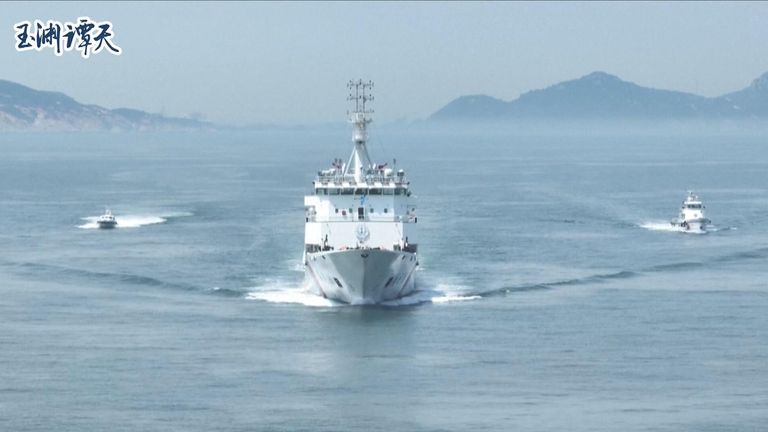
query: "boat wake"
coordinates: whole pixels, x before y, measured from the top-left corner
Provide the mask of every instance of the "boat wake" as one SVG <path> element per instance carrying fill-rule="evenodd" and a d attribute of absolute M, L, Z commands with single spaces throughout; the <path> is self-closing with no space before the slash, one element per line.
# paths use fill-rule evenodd
<path fill-rule="evenodd" d="M 116 228 L 136 228 L 149 225 L 166 223 L 169 219 L 179 217 L 192 216 L 192 213 L 184 212 L 177 212 L 175 213 L 166 213 L 158 215 L 130 215 L 130 214 L 115 216 L 117 223 Z M 98 216 L 90 216 L 82 218 L 86 223 L 76 226 L 81 229 L 98 229 L 99 227 L 97 222 Z"/>
<path fill-rule="evenodd" d="M 258 300 L 271 303 L 298 304 L 313 307 L 328 307 L 343 306 L 344 304 L 330 300 L 315 294 L 304 288 L 291 288 L 289 289 L 259 289 L 248 293 L 245 297 L 250 300 Z"/>
<path fill-rule="evenodd" d="M 261 286 L 254 287 L 246 294 L 245 299 L 262 301 L 272 303 L 297 304 L 313 307 L 337 307 L 362 306 L 365 304 L 348 304 L 328 299 L 314 293 L 311 288 L 310 282 L 304 281 L 301 286 L 295 286 L 277 281 L 272 281 Z M 455 286 L 440 284 L 431 289 L 419 289 L 412 294 L 398 299 L 381 303 L 375 306 L 393 307 L 410 306 L 425 304 L 441 304 L 481 299 L 481 295 L 468 295 L 465 290 L 457 290 Z"/>
<path fill-rule="evenodd" d="M 438 289 L 433 290 L 419 290 L 408 296 L 392 301 L 381 303 L 385 306 L 407 306 L 430 303 L 435 304 L 442 304 L 456 302 L 462 302 L 482 299 L 482 296 L 478 295 L 467 295 L 465 294 L 445 292 Z"/>
<path fill-rule="evenodd" d="M 17 273 L 30 277 L 42 278 L 46 280 L 69 281 L 80 283 L 84 280 L 98 280 L 106 283 L 129 284 L 138 286 L 162 288 L 185 291 L 198 291 L 203 289 L 196 285 L 158 278 L 151 275 L 134 273 L 112 272 L 107 272 L 61 265 L 33 262 L 5 262 L 4 264 L 12 267 Z"/>
<path fill-rule="evenodd" d="M 692 262 L 683 261 L 640 268 L 611 271 L 560 278 L 547 281 L 527 283 L 511 284 L 502 283 L 498 286 L 481 289 L 454 283 L 455 279 L 449 279 L 450 283 L 444 281 L 430 281 L 425 278 L 417 279 L 417 286 L 421 288 L 409 296 L 377 305 L 387 307 L 412 306 L 426 304 L 441 304 L 472 301 L 530 291 L 544 291 L 577 286 L 593 286 L 660 273 L 689 271 L 748 260 L 765 259 L 768 255 L 768 248 L 761 248 L 753 250 L 744 251 L 718 256 L 709 260 Z M 277 281 L 270 281 L 266 283 L 246 289 L 245 298 L 272 303 L 297 304 L 314 307 L 347 307 L 360 305 L 350 305 L 330 300 L 313 293 L 306 282 L 285 283 Z"/>

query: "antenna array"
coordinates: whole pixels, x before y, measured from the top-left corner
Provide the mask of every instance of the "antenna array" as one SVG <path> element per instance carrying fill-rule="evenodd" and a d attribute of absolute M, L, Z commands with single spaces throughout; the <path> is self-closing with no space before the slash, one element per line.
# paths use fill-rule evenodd
<path fill-rule="evenodd" d="M 347 85 L 350 92 L 347 101 L 355 101 L 355 113 L 371 114 L 374 110 L 366 110 L 366 103 L 374 100 L 374 96 L 370 94 L 370 91 L 374 85 L 372 81 L 364 82 L 361 78 L 357 81 L 350 80 Z"/>

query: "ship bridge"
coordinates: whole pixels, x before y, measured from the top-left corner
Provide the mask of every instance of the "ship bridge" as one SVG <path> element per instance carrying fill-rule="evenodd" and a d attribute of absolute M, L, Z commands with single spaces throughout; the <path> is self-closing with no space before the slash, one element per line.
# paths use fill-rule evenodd
<path fill-rule="evenodd" d="M 313 182 L 314 190 L 316 195 L 360 195 L 364 194 L 375 195 L 411 195 L 408 190 L 409 184 L 403 169 L 396 172 L 385 164 L 375 165 L 365 171 L 365 174 L 359 177 L 343 173 L 345 165 L 337 164 L 338 158 L 330 169 L 321 171 Z"/>

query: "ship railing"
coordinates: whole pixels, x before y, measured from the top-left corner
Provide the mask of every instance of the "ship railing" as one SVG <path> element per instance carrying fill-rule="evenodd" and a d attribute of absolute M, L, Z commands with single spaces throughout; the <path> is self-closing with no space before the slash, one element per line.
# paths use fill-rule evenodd
<path fill-rule="evenodd" d="M 322 247 L 317 244 L 305 244 L 305 248 L 306 252 L 310 253 L 325 252 L 339 250 L 337 251 L 358 250 L 373 250 L 396 251 L 403 251 L 413 253 L 418 253 L 418 244 L 409 244 L 402 246 L 399 244 L 393 244 L 391 247 L 387 246 L 381 246 L 361 245 L 359 244 L 346 246 L 342 245 L 333 246 L 327 245 Z"/>
<path fill-rule="evenodd" d="M 339 215 L 335 215 L 327 217 L 319 217 L 316 215 L 305 215 L 305 222 L 319 222 L 323 223 L 328 222 L 364 222 L 368 223 L 387 222 L 417 223 L 417 217 L 415 214 L 390 216 L 382 216 L 366 217 L 363 219 L 359 219 L 356 214 L 349 214 L 345 216 Z"/>
<path fill-rule="evenodd" d="M 383 185 L 388 185 L 393 184 L 397 186 L 407 185 L 409 183 L 404 176 L 397 177 L 387 176 L 367 176 L 363 182 L 359 183 L 353 178 L 337 175 L 320 175 L 316 177 L 316 184 L 327 185 L 332 184 L 341 186 L 346 183 L 352 186 L 360 185 L 375 186 L 377 182 Z"/>

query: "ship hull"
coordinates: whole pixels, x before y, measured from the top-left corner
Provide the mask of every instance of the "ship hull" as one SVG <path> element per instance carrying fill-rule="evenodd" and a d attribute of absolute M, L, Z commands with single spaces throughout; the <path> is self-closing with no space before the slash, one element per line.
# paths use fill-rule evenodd
<path fill-rule="evenodd" d="M 111 221 L 113 222 L 108 222 L 100 221 L 98 222 L 97 223 L 99 228 L 102 229 L 111 229 L 116 228 L 117 224 L 117 222 Z"/>
<path fill-rule="evenodd" d="M 688 232 L 706 232 L 710 223 L 708 219 L 690 219 L 685 221 L 679 220 L 672 221 L 672 225 Z"/>
<path fill-rule="evenodd" d="M 318 294 L 330 299 L 351 304 L 374 304 L 397 299 L 410 294 L 414 291 L 414 275 L 418 262 L 416 254 L 410 252 L 373 249 L 351 249 L 340 251 L 327 251 L 307 253 L 305 261 L 306 272 L 313 282 Z"/>

